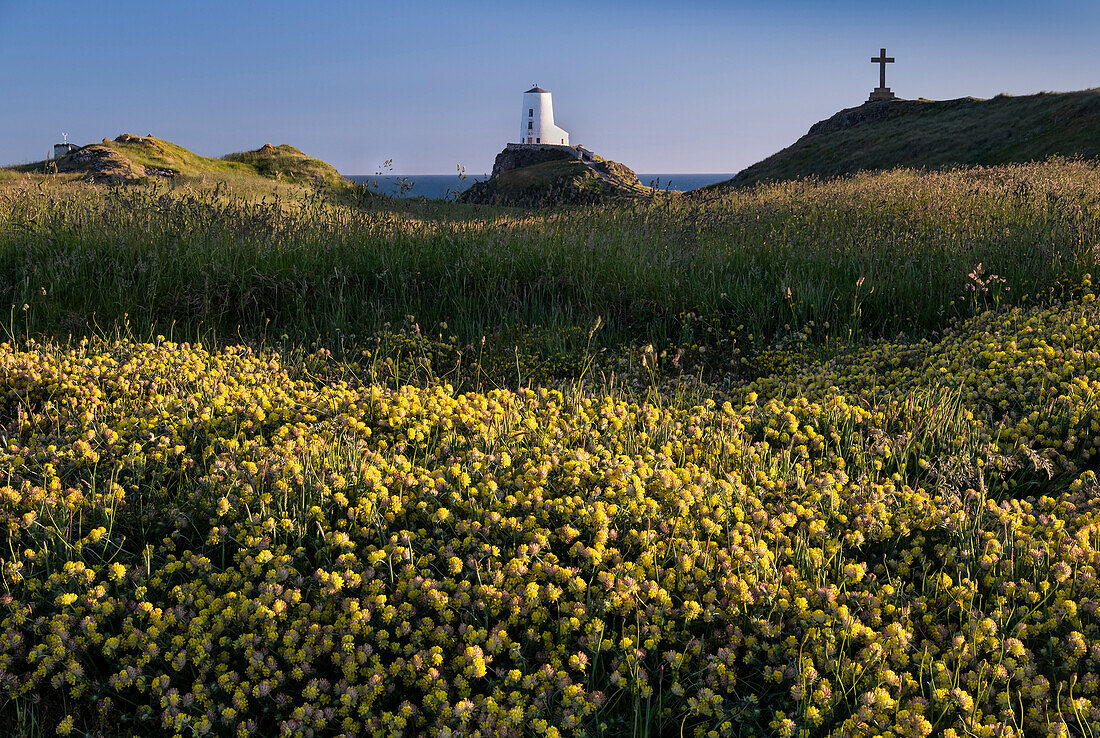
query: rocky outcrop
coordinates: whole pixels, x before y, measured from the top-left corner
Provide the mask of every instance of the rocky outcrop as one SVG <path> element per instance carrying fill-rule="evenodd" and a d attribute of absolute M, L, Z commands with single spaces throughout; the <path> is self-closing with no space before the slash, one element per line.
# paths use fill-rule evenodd
<path fill-rule="evenodd" d="M 491 176 L 495 177 L 506 172 L 550 161 L 564 161 L 573 160 L 577 158 L 564 150 L 547 148 L 506 148 L 496 156 Z"/>
<path fill-rule="evenodd" d="M 91 144 L 73 151 L 56 161 L 57 172 L 85 172 L 93 182 L 123 183 L 136 181 L 150 175 L 146 169 L 103 144 Z"/>
<path fill-rule="evenodd" d="M 168 178 L 176 176 L 177 172 L 169 167 L 149 165 L 145 166 L 134 161 L 105 138 L 102 143 L 83 146 L 56 160 L 57 172 L 85 172 L 93 182 L 126 183 L 138 181 L 150 177 L 159 177 Z M 152 136 L 142 137 L 124 133 L 114 139 L 112 143 L 143 147 L 149 155 L 158 155 L 168 159 L 172 158 L 160 141 Z"/>
<path fill-rule="evenodd" d="M 459 196 L 458 202 L 528 207 L 588 204 L 615 198 L 647 196 L 655 192 L 650 188 L 643 186 L 635 173 L 625 165 L 597 157 L 595 161 L 581 161 L 569 152 L 558 148 L 514 148 L 507 148 L 497 155 L 490 179 L 475 184 Z"/>
<path fill-rule="evenodd" d="M 604 174 L 610 179 L 615 181 L 621 185 L 633 190 L 640 188 L 647 191 L 651 189 L 642 185 L 635 172 L 621 163 L 609 160 L 601 160 L 591 164 L 596 171 Z"/>
<path fill-rule="evenodd" d="M 145 146 L 155 151 L 160 152 L 165 149 L 156 138 L 150 135 L 145 137 L 137 136 L 126 133 L 122 133 L 114 139 L 115 143 Z M 106 139 L 103 140 L 106 144 Z"/>

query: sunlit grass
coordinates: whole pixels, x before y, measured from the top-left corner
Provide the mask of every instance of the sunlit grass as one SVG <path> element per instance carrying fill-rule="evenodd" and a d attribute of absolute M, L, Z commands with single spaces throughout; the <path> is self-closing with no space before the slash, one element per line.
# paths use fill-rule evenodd
<path fill-rule="evenodd" d="M 175 337 L 253 341 L 285 335 L 295 342 L 334 342 L 365 336 L 414 314 L 423 326 L 447 323 L 457 340 L 468 345 L 487 335 L 512 333 L 520 325 L 537 326 L 551 343 L 570 333 L 582 336 L 600 319 L 599 346 L 701 344 L 716 350 L 734 341 L 744 351 L 800 332 L 819 344 L 898 334 L 929 335 L 986 307 L 1027 301 L 1061 282 L 1074 283 L 1093 266 L 1100 237 L 1100 194 L 1095 164 L 1055 161 L 1044 164 L 930 174 L 903 170 L 830 182 L 799 182 L 692 198 L 667 197 L 592 210 L 515 211 L 367 198 L 355 204 L 338 204 L 326 196 L 254 198 L 199 188 L 89 189 L 43 183 L 5 186 L 0 194 L 0 273 L 7 288 L 0 301 L 27 310 L 17 322 L 32 334 L 81 335 L 118 326 L 123 320 Z M 967 289 L 978 266 L 999 280 L 979 292 Z"/>

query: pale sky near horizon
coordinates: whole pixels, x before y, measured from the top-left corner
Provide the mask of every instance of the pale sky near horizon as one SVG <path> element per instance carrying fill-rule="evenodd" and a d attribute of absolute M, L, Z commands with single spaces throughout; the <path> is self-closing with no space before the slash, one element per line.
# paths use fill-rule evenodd
<path fill-rule="evenodd" d="M 643 173 L 735 172 L 792 143 L 817 121 L 863 102 L 879 78 L 871 59 L 883 45 L 897 61 L 889 67 L 887 83 L 899 97 L 940 99 L 1086 89 L 1100 86 L 1100 3 L 1081 0 L 1003 1 L 775 0 L 771 2 L 559 0 L 556 14 L 535 13 L 524 3 L 461 0 L 238 2 L 232 0 L 57 2 L 0 1 L 0 165 L 39 161 L 63 133 L 80 145 L 124 133 L 156 135 L 209 157 L 258 147 L 264 143 L 290 143 L 350 174 L 372 174 L 389 158 L 394 174 L 453 173 L 461 163 L 471 175 L 486 172 L 505 142 L 517 140 L 523 90 L 536 82 L 552 92 L 557 121 L 576 142 Z"/>

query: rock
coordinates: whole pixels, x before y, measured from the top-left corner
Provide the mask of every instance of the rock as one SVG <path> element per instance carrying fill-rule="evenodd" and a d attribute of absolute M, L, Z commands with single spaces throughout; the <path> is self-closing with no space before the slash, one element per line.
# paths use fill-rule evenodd
<path fill-rule="evenodd" d="M 491 176 L 497 176 L 506 172 L 549 161 L 564 161 L 575 160 L 574 156 L 564 150 L 547 148 L 541 149 L 528 149 L 506 148 L 496 156 Z"/>
<path fill-rule="evenodd" d="M 124 132 L 113 140 L 118 143 L 142 145 L 159 150 L 162 148 L 156 138 L 151 135 L 145 137 L 135 136 Z"/>
<path fill-rule="evenodd" d="M 602 160 L 592 164 L 592 167 L 598 171 L 604 173 L 617 182 L 631 189 L 641 188 L 650 189 L 643 186 L 635 172 L 621 163 L 609 160 Z"/>
<path fill-rule="evenodd" d="M 650 188 L 643 186 L 635 173 L 623 164 L 598 158 L 593 161 L 582 161 L 565 148 L 508 147 L 497 155 L 490 179 L 476 183 L 458 197 L 458 201 L 465 203 L 531 207 L 586 204 L 604 201 L 614 198 L 646 196 L 655 192 Z"/>
<path fill-rule="evenodd" d="M 57 160 L 57 172 L 87 172 L 94 182 L 110 182 L 114 183 L 131 182 L 148 176 L 146 169 L 103 144 L 91 144 L 78 149 Z"/>

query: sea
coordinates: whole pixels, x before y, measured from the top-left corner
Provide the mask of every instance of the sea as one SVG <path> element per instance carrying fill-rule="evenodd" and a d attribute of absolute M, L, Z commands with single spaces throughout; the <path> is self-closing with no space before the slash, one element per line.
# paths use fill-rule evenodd
<path fill-rule="evenodd" d="M 365 184 L 381 194 L 399 197 L 422 197 L 436 199 L 451 199 L 478 181 L 489 179 L 489 174 L 466 175 L 464 179 L 457 174 L 405 175 L 351 175 L 347 178 L 355 182 Z M 650 174 L 638 173 L 639 180 L 645 185 L 663 189 L 688 191 L 730 179 L 734 174 L 720 173 L 696 173 Z"/>

